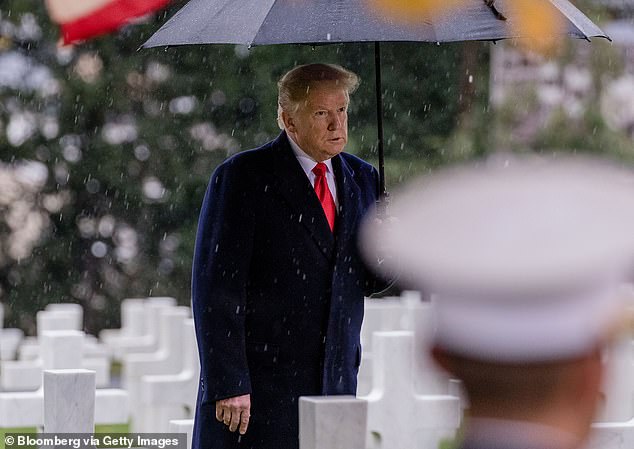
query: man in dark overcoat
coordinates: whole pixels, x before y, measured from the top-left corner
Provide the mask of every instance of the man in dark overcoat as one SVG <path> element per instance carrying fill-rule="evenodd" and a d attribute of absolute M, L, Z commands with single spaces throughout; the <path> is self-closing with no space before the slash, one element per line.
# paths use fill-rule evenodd
<path fill-rule="evenodd" d="M 280 79 L 278 121 L 283 129 L 278 138 L 256 149 L 239 153 L 221 164 L 211 177 L 200 215 L 193 269 L 193 308 L 201 366 L 201 374 L 193 439 L 194 449 L 298 449 L 298 397 L 306 395 L 355 395 L 361 354 L 360 333 L 365 298 L 377 285 L 361 261 L 357 248 L 357 229 L 362 216 L 375 205 L 378 195 L 378 175 L 374 168 L 357 157 L 342 152 L 347 141 L 347 111 L 350 95 L 358 84 L 358 76 L 336 65 L 313 64 L 294 68 Z"/>

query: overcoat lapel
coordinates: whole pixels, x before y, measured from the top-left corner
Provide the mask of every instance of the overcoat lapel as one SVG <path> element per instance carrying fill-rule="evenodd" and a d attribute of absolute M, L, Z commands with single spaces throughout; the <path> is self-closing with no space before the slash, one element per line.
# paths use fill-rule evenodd
<path fill-rule="evenodd" d="M 324 212 L 311 184 L 294 154 L 284 131 L 274 142 L 270 150 L 274 152 L 272 159 L 272 171 L 275 177 L 276 190 L 287 202 L 292 210 L 296 213 L 292 218 L 299 221 L 306 228 L 324 256 L 331 260 L 334 251 L 335 239 L 330 229 Z"/>

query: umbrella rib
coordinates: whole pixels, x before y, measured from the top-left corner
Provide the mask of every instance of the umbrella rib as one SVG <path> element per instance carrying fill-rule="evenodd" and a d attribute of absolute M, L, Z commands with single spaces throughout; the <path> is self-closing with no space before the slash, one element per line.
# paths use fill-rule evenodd
<path fill-rule="evenodd" d="M 270 15 L 272 10 L 275 6 L 276 0 L 273 0 L 271 6 L 259 25 L 255 34 L 248 46 L 250 47 L 254 45 L 258 45 L 257 42 L 256 42 L 262 28 L 262 26 L 266 21 Z"/>
<path fill-rule="evenodd" d="M 566 18 L 570 23 L 576 27 L 579 32 L 583 35 L 586 40 L 590 41 L 589 37 L 603 37 L 611 41 L 611 39 L 597 26 L 583 15 L 577 16 L 580 18 L 586 18 L 588 22 L 588 25 L 596 28 L 596 32 L 601 33 L 595 35 L 589 36 L 584 29 L 585 29 L 570 13 L 571 9 L 580 12 L 575 6 L 570 3 L 566 4 L 557 0 L 549 0 L 551 4 L 553 4 Z"/>
<path fill-rule="evenodd" d="M 505 21 L 508 19 L 496 8 L 495 4 L 495 0 L 484 0 L 484 2 L 491 10 L 496 18 L 503 21 Z"/>

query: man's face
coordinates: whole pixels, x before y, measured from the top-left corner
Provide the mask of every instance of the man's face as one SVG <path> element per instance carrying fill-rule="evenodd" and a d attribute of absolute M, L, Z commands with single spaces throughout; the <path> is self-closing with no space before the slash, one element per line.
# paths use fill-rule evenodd
<path fill-rule="evenodd" d="M 315 161 L 320 162 L 332 158 L 341 152 L 347 142 L 347 118 L 348 96 L 346 91 L 334 82 L 322 82 L 312 86 L 305 101 L 300 104 L 298 110 L 291 114 L 284 112 L 282 116 L 287 131 L 303 151 L 312 157 Z"/>

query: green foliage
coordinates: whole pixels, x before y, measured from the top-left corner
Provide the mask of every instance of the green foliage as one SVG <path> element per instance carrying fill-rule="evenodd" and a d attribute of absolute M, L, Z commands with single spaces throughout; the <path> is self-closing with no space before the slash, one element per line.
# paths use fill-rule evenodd
<path fill-rule="evenodd" d="M 577 121 L 574 126 L 570 126 L 570 121 L 563 112 L 558 111 L 544 129 L 535 137 L 535 147 L 564 151 L 568 151 L 598 155 L 605 154 L 630 163 L 634 162 L 634 148 L 631 140 L 624 133 L 612 130 L 605 124 L 601 116 L 595 110 L 588 110 L 581 119 Z"/>
<path fill-rule="evenodd" d="M 0 257 L 0 297 L 7 306 L 7 324 L 34 331 L 34 312 L 50 302 L 78 302 L 84 306 L 87 330 L 95 332 L 102 328 L 118 326 L 119 303 L 122 298 L 155 295 L 175 296 L 181 304 L 189 304 L 191 262 L 199 208 L 211 171 L 230 154 L 262 144 L 279 133 L 276 121 L 276 82 L 283 73 L 296 64 L 319 61 L 339 63 L 360 74 L 363 82 L 351 99 L 349 151 L 371 160 L 376 160 L 376 111 L 373 44 L 257 47 L 250 49 L 228 45 L 190 46 L 166 49 L 137 50 L 178 6 L 144 24 L 127 27 L 116 35 L 101 37 L 69 50 L 55 48 L 59 32 L 51 23 L 41 2 L 4 0 L 0 20 L 17 26 L 32 18 L 42 32 L 27 37 L 10 32 L 0 38 L 0 52 L 20 55 L 36 66 L 48 69 L 58 91 L 46 94 L 30 89 L 0 86 L 0 160 L 11 166 L 25 159 L 45 164 L 49 177 L 33 203 L 34 210 L 50 222 L 27 258 Z M 381 44 L 388 187 L 454 158 L 450 136 L 457 127 L 462 129 L 471 152 L 483 151 L 482 140 L 468 137 L 477 126 L 464 127 L 458 114 L 463 53 L 461 44 Z M 39 125 L 23 142 L 10 141 L 7 127 L 19 112 L 28 112 Z M 487 46 L 480 44 L 474 109 L 485 110 Z M 0 207 L 0 256 L 6 250 L 1 241 L 13 239 L 10 229 L 2 227 L 10 209 Z M 64 195 L 64 206 L 58 211 L 46 207 L 46 195 Z M 43 132 L 44 119 L 56 122 L 57 131 Z"/>

